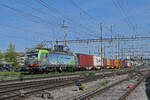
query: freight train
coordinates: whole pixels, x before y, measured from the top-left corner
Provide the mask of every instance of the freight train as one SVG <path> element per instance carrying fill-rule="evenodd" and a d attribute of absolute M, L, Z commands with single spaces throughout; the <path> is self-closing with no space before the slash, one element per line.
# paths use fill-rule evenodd
<path fill-rule="evenodd" d="M 101 60 L 101 57 L 91 55 L 79 53 L 74 53 L 55 50 L 55 51 L 43 49 L 38 49 L 36 50 L 31 50 L 27 52 L 26 51 L 26 56 L 25 63 L 26 67 L 32 71 L 53 72 L 51 71 L 69 71 L 86 70 L 98 69 L 105 68 L 114 68 L 127 67 L 131 67 L 131 63 L 128 61 L 124 61 L 120 59 L 114 59 L 102 58 Z"/>

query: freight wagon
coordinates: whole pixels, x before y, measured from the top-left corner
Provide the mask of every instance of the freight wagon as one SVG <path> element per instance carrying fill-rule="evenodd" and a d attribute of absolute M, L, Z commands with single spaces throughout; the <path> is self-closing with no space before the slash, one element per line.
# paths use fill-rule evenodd
<path fill-rule="evenodd" d="M 90 70 L 94 68 L 93 57 L 92 55 L 84 54 L 77 53 L 76 56 L 77 54 L 78 62 L 78 67 L 82 70 L 86 69 L 84 70 Z"/>
<path fill-rule="evenodd" d="M 130 68 L 131 66 L 131 62 L 127 61 L 126 60 L 125 65 L 126 67 Z"/>
<path fill-rule="evenodd" d="M 108 68 L 106 69 L 113 68 L 114 67 L 113 60 L 114 59 L 110 59 L 106 58 L 108 59 L 104 58 L 103 60 L 103 64 L 104 68 Z"/>
<path fill-rule="evenodd" d="M 103 59 L 102 61 L 101 57 L 93 56 L 93 61 L 94 69 L 101 69 L 103 66 Z"/>
<path fill-rule="evenodd" d="M 119 68 L 119 59 L 115 59 L 113 60 L 114 62 L 114 66 L 115 68 Z"/>
<path fill-rule="evenodd" d="M 103 67 L 103 63 L 101 57 L 99 57 L 91 55 L 78 53 L 75 55 L 77 55 L 78 63 L 78 67 L 83 70 L 86 69 L 86 70 L 97 69 L 101 69 L 99 68 Z"/>
<path fill-rule="evenodd" d="M 110 59 L 110 65 L 111 67 L 109 68 L 115 68 L 115 63 L 113 59 Z"/>
<path fill-rule="evenodd" d="M 123 62 L 120 58 L 119 63 L 119 68 L 123 67 Z"/>

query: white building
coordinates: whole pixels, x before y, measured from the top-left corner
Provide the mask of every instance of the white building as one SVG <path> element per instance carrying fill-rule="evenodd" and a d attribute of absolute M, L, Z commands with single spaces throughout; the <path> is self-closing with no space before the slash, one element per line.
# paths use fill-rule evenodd
<path fill-rule="evenodd" d="M 24 66 L 25 60 L 25 54 L 21 52 L 22 53 L 18 53 L 17 62 L 18 60 L 19 66 Z"/>

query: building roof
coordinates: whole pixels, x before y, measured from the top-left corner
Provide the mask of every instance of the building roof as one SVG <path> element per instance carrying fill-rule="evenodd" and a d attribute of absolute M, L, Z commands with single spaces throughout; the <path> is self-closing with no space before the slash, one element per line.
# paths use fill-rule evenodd
<path fill-rule="evenodd" d="M 0 61 L 0 64 L 12 64 L 12 62 Z"/>
<path fill-rule="evenodd" d="M 25 56 L 25 53 L 23 52 L 17 52 L 19 56 Z"/>

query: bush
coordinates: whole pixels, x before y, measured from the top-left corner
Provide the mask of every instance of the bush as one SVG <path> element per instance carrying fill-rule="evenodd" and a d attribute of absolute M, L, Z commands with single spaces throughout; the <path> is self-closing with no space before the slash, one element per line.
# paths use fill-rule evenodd
<path fill-rule="evenodd" d="M 105 83 L 104 81 L 99 84 L 102 86 L 106 86 L 106 81 Z"/>
<path fill-rule="evenodd" d="M 96 72 L 89 72 L 88 75 L 91 76 L 92 76 L 96 74 Z"/>
<path fill-rule="evenodd" d="M 4 76 L 15 75 L 20 75 L 22 73 L 20 72 L 0 72 L 0 76 Z"/>
<path fill-rule="evenodd" d="M 0 81 L 3 81 L 4 80 L 4 76 L 0 76 Z"/>

